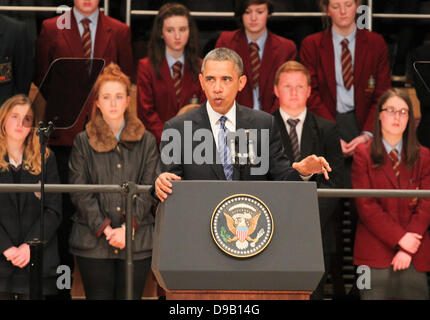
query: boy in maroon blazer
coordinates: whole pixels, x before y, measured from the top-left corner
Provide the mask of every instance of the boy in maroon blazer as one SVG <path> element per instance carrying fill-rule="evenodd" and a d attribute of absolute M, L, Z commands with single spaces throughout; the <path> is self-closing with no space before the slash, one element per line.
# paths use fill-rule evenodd
<path fill-rule="evenodd" d="M 69 57 L 86 57 L 83 46 L 82 38 L 85 29 L 82 20 L 86 18 L 90 20 L 89 26 L 91 37 L 91 47 L 90 58 L 102 58 L 106 60 L 106 66 L 111 62 L 117 63 L 123 72 L 132 78 L 133 72 L 133 61 L 131 43 L 130 28 L 125 24 L 100 12 L 98 8 L 99 0 L 74 0 L 74 6 L 70 13 L 70 28 L 59 29 L 57 25 L 63 16 L 56 17 L 44 20 L 41 31 L 37 39 L 36 46 L 36 84 L 40 83 L 50 64 L 54 60 L 58 58 Z"/>
<path fill-rule="evenodd" d="M 269 32 L 266 25 L 268 19 L 273 11 L 273 2 L 270 0 L 243 0 L 239 1 L 235 11 L 235 15 L 238 19 L 240 29 L 232 31 L 228 31 L 222 32 L 216 44 L 216 47 L 225 47 L 236 51 L 242 58 L 244 65 L 244 72 L 248 79 L 247 84 L 237 96 L 237 103 L 256 109 L 259 109 L 271 113 L 279 106 L 277 99 L 273 92 L 273 84 L 276 71 L 284 62 L 295 59 L 297 54 L 296 44 L 292 41 Z"/>
<path fill-rule="evenodd" d="M 123 72 L 132 78 L 133 74 L 133 63 L 130 30 L 127 25 L 100 12 L 98 8 L 99 0 L 74 0 L 74 8 L 60 16 L 44 20 L 40 34 L 36 42 L 36 63 L 35 82 L 39 87 L 52 61 L 59 58 L 103 58 L 107 65 L 112 62 L 118 64 Z M 51 149 L 56 153 L 57 166 L 59 170 L 61 183 L 68 183 L 68 161 L 75 135 L 84 130 L 85 124 L 90 112 L 90 104 L 87 104 L 72 128 L 65 130 L 56 130 L 51 136 L 49 143 Z M 59 229 L 59 247 L 61 264 L 68 265 L 73 270 L 74 263 L 73 256 L 68 253 L 68 239 L 71 228 L 71 221 L 70 217 L 75 211 L 68 194 L 63 194 L 63 221 Z M 71 298 L 67 290 L 62 290 L 62 294 L 67 298 Z M 88 23 L 82 20 L 89 19 Z M 65 28 L 61 28 L 63 22 Z"/>
<path fill-rule="evenodd" d="M 380 96 L 391 87 L 389 58 L 387 47 L 383 38 L 378 34 L 365 30 L 355 22 L 356 12 L 361 0 L 320 0 L 322 11 L 328 15 L 331 27 L 321 32 L 310 35 L 303 40 L 300 50 L 300 60 L 308 69 L 311 75 L 312 91 L 308 103 L 308 108 L 318 115 L 336 122 L 339 128 L 343 155 L 348 158 L 347 162 L 351 162 L 351 157 L 359 144 L 368 141 L 372 135 L 372 122 L 376 104 Z M 347 169 L 346 186 L 350 186 L 349 175 Z M 350 164 L 345 167 L 349 169 Z"/>
<path fill-rule="evenodd" d="M 133 62 L 130 31 L 129 27 L 123 23 L 117 20 L 107 16 L 100 12 L 98 8 L 99 0 L 74 0 L 74 6 L 70 13 L 66 13 L 61 16 L 47 19 L 43 22 L 41 31 L 36 42 L 36 68 L 35 83 L 39 86 L 52 61 L 59 58 L 73 57 L 76 58 L 100 58 L 105 59 L 107 65 L 111 62 L 118 64 L 123 72 L 133 79 Z M 84 129 L 85 119 L 89 110 L 85 111 L 78 120 L 72 131 L 68 130 L 60 133 L 56 133 L 56 140 L 51 140 L 50 144 L 65 146 L 72 146 L 75 135 Z M 64 18 L 66 14 L 70 14 L 70 28 L 58 29 L 59 20 Z M 89 18 L 89 36 L 82 21 Z M 88 37 L 86 43 L 84 44 L 82 40 L 84 36 Z"/>

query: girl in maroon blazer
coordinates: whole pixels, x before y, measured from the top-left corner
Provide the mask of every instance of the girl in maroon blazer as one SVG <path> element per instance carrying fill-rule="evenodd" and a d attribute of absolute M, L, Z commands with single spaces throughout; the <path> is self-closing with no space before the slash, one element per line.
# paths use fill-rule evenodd
<path fill-rule="evenodd" d="M 138 115 L 145 125 L 156 137 L 158 144 L 160 141 L 164 122 L 175 116 L 182 107 L 189 104 L 203 103 L 204 98 L 198 78 L 201 62 L 199 56 L 197 28 L 186 7 L 176 3 L 167 3 L 160 8 L 158 14 L 155 18 L 148 48 L 148 57 L 144 58 L 139 61 L 137 76 L 137 95 Z"/>
<path fill-rule="evenodd" d="M 430 223 L 430 199 L 422 198 L 373 198 L 357 198 L 356 202 L 359 219 L 357 225 L 354 248 L 354 265 L 367 265 L 371 272 L 371 289 L 360 290 L 361 299 L 428 299 L 426 272 L 430 271 L 430 239 L 427 231 Z M 374 127 L 374 139 L 356 147 L 351 175 L 353 187 L 357 189 L 430 189 L 430 150 L 419 145 L 416 138 L 411 100 L 407 95 L 397 90 L 391 89 L 382 95 L 375 112 Z"/>
<path fill-rule="evenodd" d="M 247 77 L 247 82 L 244 88 L 238 94 L 236 100 L 238 103 L 251 108 L 258 109 L 271 113 L 275 111 L 279 106 L 279 102 L 273 91 L 273 87 L 276 71 L 284 62 L 295 59 L 297 54 L 297 49 L 295 43 L 290 40 L 274 34 L 267 29 L 267 22 L 274 8 L 273 0 L 239 0 L 236 5 L 235 16 L 238 19 L 239 29 L 232 31 L 226 31 L 222 32 L 216 43 L 216 48 L 225 47 L 234 50 L 241 56 L 244 66 L 244 73 Z"/>

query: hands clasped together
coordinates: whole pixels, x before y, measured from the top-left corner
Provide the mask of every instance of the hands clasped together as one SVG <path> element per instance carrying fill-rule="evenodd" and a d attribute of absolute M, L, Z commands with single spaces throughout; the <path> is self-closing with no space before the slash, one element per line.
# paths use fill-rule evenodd
<path fill-rule="evenodd" d="M 106 240 L 109 241 L 109 245 L 110 245 L 117 248 L 121 250 L 125 248 L 125 229 L 121 227 L 117 228 L 112 228 L 111 226 L 107 226 L 104 231 L 104 233 L 106 236 Z"/>
<path fill-rule="evenodd" d="M 416 253 L 420 247 L 421 243 L 422 236 L 416 233 L 408 232 L 399 240 L 398 244 L 401 249 L 397 252 L 392 261 L 391 264 L 393 266 L 393 270 L 396 271 L 407 269 L 410 265 L 412 259 L 412 255 Z"/>
<path fill-rule="evenodd" d="M 13 246 L 4 251 L 3 253 L 7 260 L 12 262 L 11 263 L 15 266 L 16 266 L 20 268 L 24 268 L 30 261 L 30 247 L 27 243 L 23 243 L 18 247 Z"/>

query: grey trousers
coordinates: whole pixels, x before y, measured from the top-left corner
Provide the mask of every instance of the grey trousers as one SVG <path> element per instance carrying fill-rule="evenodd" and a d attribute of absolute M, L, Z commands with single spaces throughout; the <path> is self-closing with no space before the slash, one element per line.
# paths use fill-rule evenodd
<path fill-rule="evenodd" d="M 429 300 L 429 292 L 427 282 L 427 277 L 425 272 L 418 272 L 411 263 L 410 268 L 403 270 L 394 272 L 392 267 L 385 269 L 381 269 L 371 268 L 371 289 L 360 289 L 360 298 L 363 300 Z"/>

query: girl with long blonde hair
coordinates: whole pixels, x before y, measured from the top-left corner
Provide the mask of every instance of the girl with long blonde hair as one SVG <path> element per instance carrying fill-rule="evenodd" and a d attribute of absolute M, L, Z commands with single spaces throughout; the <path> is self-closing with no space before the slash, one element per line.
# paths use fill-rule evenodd
<path fill-rule="evenodd" d="M 27 299 L 29 294 L 29 276 L 30 246 L 27 242 L 40 237 L 40 193 L 34 193 L 0 193 L 0 251 L 2 255 L 0 259 L 0 299 Z M 40 146 L 36 132 L 34 114 L 31 104 L 31 100 L 25 95 L 17 95 L 6 100 L 0 109 L 0 183 L 21 183 L 32 184 L 39 183 L 41 179 L 41 165 Z M 44 280 L 43 295 L 51 295 L 56 293 L 56 269 L 59 263 L 56 232 L 61 220 L 61 199 L 59 194 L 50 193 L 45 195 L 44 212 L 45 223 L 43 239 L 47 241 L 44 252 L 44 270 L 43 274 Z M 59 179 L 54 154 L 48 150 L 46 157 L 46 170 L 45 179 L 46 183 L 54 184 L 59 183 Z"/>

